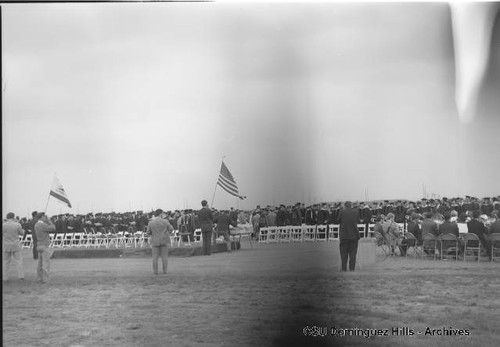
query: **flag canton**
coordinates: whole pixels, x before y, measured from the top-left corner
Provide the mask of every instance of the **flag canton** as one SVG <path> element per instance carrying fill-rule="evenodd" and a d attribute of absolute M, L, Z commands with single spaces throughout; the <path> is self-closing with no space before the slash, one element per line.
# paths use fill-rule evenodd
<path fill-rule="evenodd" d="M 226 178 L 233 182 L 235 182 L 235 181 L 232 175 L 229 171 L 227 167 L 226 167 L 224 163 L 223 162 L 221 168 L 221 172 L 220 174 Z"/>

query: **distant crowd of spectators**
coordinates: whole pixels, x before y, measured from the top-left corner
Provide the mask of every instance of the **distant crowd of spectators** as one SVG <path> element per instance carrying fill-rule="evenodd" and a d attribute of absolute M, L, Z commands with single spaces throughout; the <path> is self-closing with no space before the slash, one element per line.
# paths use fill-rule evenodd
<path fill-rule="evenodd" d="M 400 200 L 390 201 L 353 202 L 353 208 L 359 209 L 360 215 L 360 223 L 373 224 L 382 216 L 393 214 L 395 223 L 408 223 L 414 215 L 421 217 L 431 215 L 433 220 L 444 221 L 445 214 L 454 211 L 459 222 L 464 222 L 471 219 L 473 211 L 481 216 L 491 217 L 492 213 L 500 211 L 500 197 L 478 199 L 474 197 L 467 196 L 463 198 L 422 199 L 417 201 Z M 322 225 L 339 224 L 339 214 L 344 205 L 341 201 L 334 203 L 320 203 L 307 206 L 303 203 L 292 205 L 267 206 L 263 207 L 259 205 L 251 211 L 245 211 L 232 209 L 224 211 L 213 208 L 214 217 L 223 212 L 228 213 L 233 225 L 242 224 L 251 224 L 257 234 L 260 227 L 295 225 Z M 144 231 L 149 221 L 153 216 L 153 212 L 136 211 L 121 213 L 89 213 L 84 215 L 61 214 L 50 218 L 55 224 L 57 233 L 75 232 L 90 233 L 111 233 Z M 167 211 L 166 217 L 175 229 L 190 233 L 199 228 L 198 210 L 186 209 L 184 210 Z M 32 219 L 16 217 L 26 232 L 31 232 Z"/>
<path fill-rule="evenodd" d="M 406 224 L 414 215 L 422 221 L 425 214 L 438 222 L 444 221 L 444 215 L 448 212 L 455 211 L 458 221 L 465 222 L 471 219 L 473 211 L 477 211 L 482 216 L 491 217 L 492 212 L 500 210 L 500 197 L 478 199 L 474 197 L 467 196 L 463 198 L 422 199 L 418 201 L 411 201 L 403 200 L 391 201 L 353 202 L 353 208 L 359 210 L 361 224 L 374 224 L 390 214 L 394 216 L 394 222 Z M 327 203 L 314 204 L 306 207 L 304 203 L 297 203 L 292 206 L 268 206 L 263 209 L 258 205 L 251 215 L 251 223 L 254 229 L 254 233 L 258 233 L 259 228 L 271 226 L 302 225 L 324 225 L 339 224 L 340 211 L 343 207 L 343 202 Z"/>

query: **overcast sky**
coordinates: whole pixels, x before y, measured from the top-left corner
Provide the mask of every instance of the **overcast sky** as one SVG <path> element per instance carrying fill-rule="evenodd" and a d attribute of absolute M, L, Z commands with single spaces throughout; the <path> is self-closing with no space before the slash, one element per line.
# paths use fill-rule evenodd
<path fill-rule="evenodd" d="M 2 113 L 3 215 L 10 211 L 25 217 L 34 210 L 44 210 L 55 172 L 59 177 L 73 206 L 72 210 L 50 199 L 48 213 L 124 212 L 137 210 L 199 208 L 202 198 L 211 202 L 223 155 L 246 200 L 241 203 L 218 187 L 213 207 L 252 208 L 260 204 L 353 200 L 376 199 L 418 199 L 426 192 L 449 197 L 468 195 L 483 196 L 500 195 L 500 102 L 500 28 L 496 24 L 491 60 L 476 119 L 468 124 L 460 123 L 455 104 L 455 73 L 450 10 L 446 3 L 386 3 L 382 4 L 308 3 L 273 4 L 265 3 L 153 3 L 67 4 L 2 4 L 3 109 Z"/>

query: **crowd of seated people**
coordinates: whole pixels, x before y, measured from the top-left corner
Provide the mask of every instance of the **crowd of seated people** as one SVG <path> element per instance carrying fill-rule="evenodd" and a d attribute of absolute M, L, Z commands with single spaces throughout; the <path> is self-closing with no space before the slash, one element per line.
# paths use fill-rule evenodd
<path fill-rule="evenodd" d="M 479 199 L 467 196 L 463 198 L 422 199 L 417 201 L 398 200 L 392 201 L 353 202 L 353 207 L 360 210 L 360 224 L 375 224 L 374 229 L 384 235 L 397 233 L 396 224 L 404 224 L 404 229 L 414 235 L 420 243 L 424 234 L 430 233 L 436 236 L 450 232 L 456 235 L 457 229 L 478 234 L 485 247 L 489 248 L 488 234 L 499 232 L 499 223 L 500 206 L 499 197 Z M 231 209 L 227 211 L 233 224 L 250 224 L 253 229 L 253 236 L 257 238 L 260 228 L 272 226 L 315 225 L 324 225 L 339 224 L 339 215 L 343 205 L 342 201 L 333 203 L 320 203 L 307 206 L 303 203 L 292 205 L 267 206 L 262 208 L 259 204 L 254 210 L 248 211 Z M 121 213 L 90 213 L 83 215 L 61 214 L 51 218 L 55 224 L 57 233 L 77 232 L 86 233 L 131 233 L 145 230 L 149 221 L 153 216 L 153 212 L 136 211 Z M 167 211 L 166 217 L 175 229 L 185 234 L 190 234 L 191 240 L 195 230 L 199 228 L 198 210 L 187 209 L 183 210 Z M 31 219 L 16 217 L 26 231 L 30 232 Z M 391 241 L 391 249 L 397 249 L 402 241 L 395 237 Z M 220 211 L 213 208 L 215 219 Z M 399 247 L 402 255 L 405 247 Z M 476 223 L 482 223 L 483 229 Z"/>
<path fill-rule="evenodd" d="M 456 222 L 462 220 L 464 224 L 472 215 L 472 211 L 480 211 L 480 215 L 491 217 L 491 212 L 500 210 L 499 197 L 479 199 L 467 196 L 463 198 L 423 199 L 415 202 L 399 200 L 395 201 L 354 202 L 352 207 L 360 210 L 360 223 L 368 225 L 380 223 L 381 219 L 385 220 L 390 213 L 393 217 L 393 223 L 403 224 L 406 230 L 410 224 L 412 229 L 418 224 L 422 230 L 414 233 L 419 234 L 430 232 L 437 235 L 437 228 L 444 220 L 445 213 L 450 213 L 452 221 Z M 324 203 L 314 204 L 306 207 L 302 202 L 291 205 L 268 206 L 264 207 L 258 206 L 252 211 L 248 220 L 252 225 L 255 234 L 259 233 L 260 227 L 298 225 L 324 225 L 339 224 L 339 213 L 343 206 L 342 202 Z"/>
<path fill-rule="evenodd" d="M 491 259 L 491 235 L 500 233 L 500 211 L 497 209 L 492 210 L 489 215 L 482 214 L 481 210 L 477 209 L 472 211 L 467 211 L 464 213 L 465 219 L 459 220 L 457 211 L 445 211 L 443 215 L 438 213 L 426 212 L 422 215 L 416 213 L 412 213 L 406 226 L 406 234 L 400 234 L 398 239 L 394 244 L 399 246 L 401 256 L 406 254 L 405 242 L 409 233 L 415 237 L 417 246 L 422 244 L 426 234 L 431 235 L 439 242 L 439 238 L 445 235 L 452 235 L 458 240 L 458 253 L 463 252 L 465 244 L 462 235 L 466 233 L 471 233 L 477 235 L 485 254 Z M 438 246 L 435 250 L 438 256 L 441 252 L 450 253 L 453 247 L 448 247 L 441 249 Z M 382 226 L 375 229 L 388 239 L 388 229 Z M 392 249 L 392 253 L 394 253 L 394 245 L 388 242 Z M 425 253 L 431 251 L 424 249 Z M 383 216 L 378 219 L 384 220 Z"/>

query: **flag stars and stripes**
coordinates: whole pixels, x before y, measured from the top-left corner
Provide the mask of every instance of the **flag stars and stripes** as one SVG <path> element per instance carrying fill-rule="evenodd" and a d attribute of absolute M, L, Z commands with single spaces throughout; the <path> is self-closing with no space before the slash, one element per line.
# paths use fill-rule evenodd
<path fill-rule="evenodd" d="M 233 176 L 228 169 L 224 162 L 222 162 L 221 168 L 217 184 L 223 188 L 224 190 L 230 194 L 240 198 L 240 199 L 244 199 L 246 197 L 239 195 L 237 184 Z"/>

